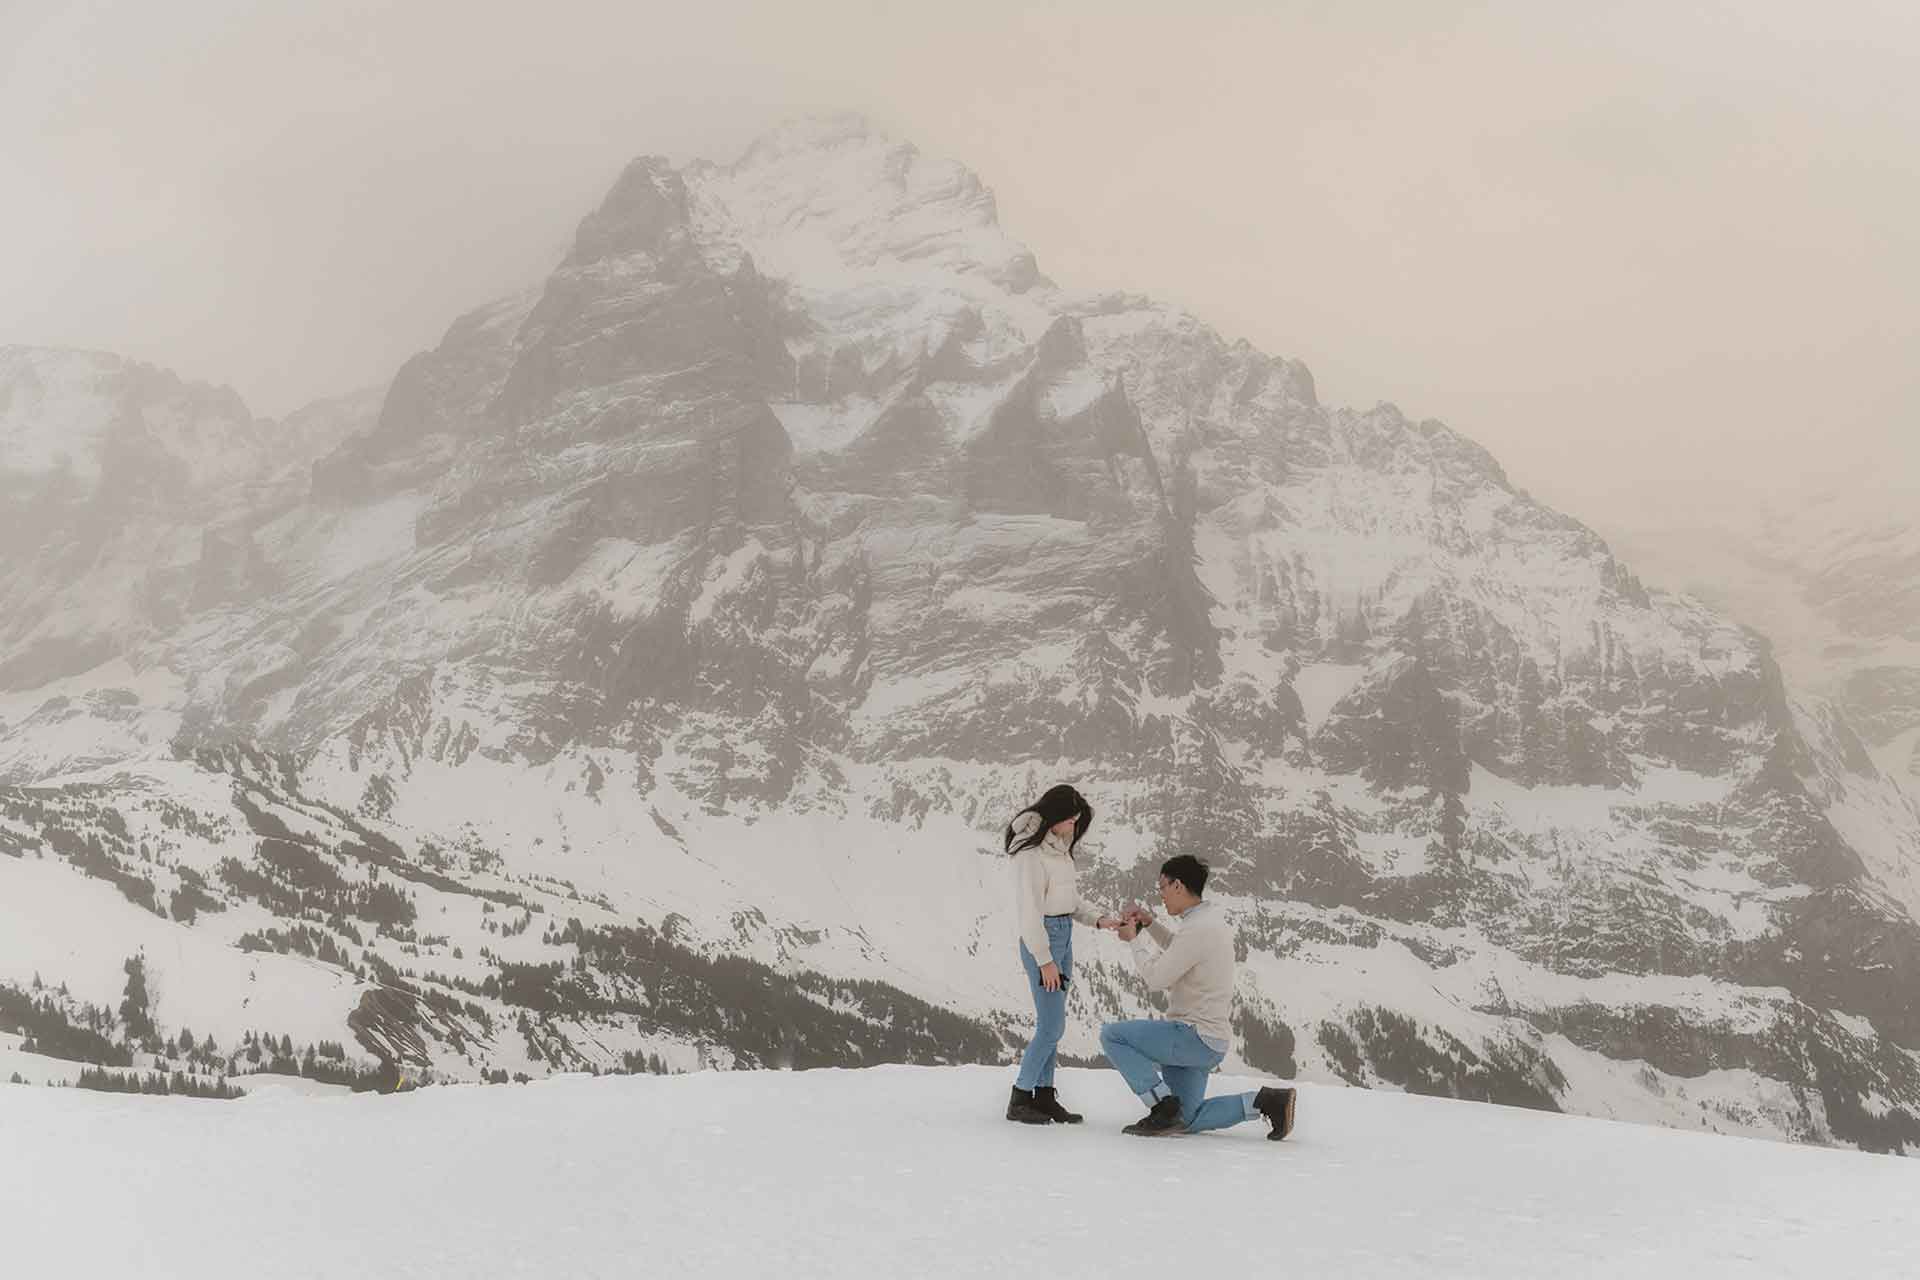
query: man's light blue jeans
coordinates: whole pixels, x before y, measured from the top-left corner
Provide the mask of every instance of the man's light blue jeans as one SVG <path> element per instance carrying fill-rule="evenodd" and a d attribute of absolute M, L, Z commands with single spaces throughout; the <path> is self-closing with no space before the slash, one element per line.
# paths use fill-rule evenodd
<path fill-rule="evenodd" d="M 1189 1132 L 1199 1132 L 1236 1125 L 1259 1114 L 1254 1107 L 1255 1092 L 1206 1098 L 1206 1077 L 1222 1063 L 1226 1052 L 1210 1047 L 1188 1023 L 1160 1019 L 1141 1019 L 1104 1024 L 1100 1035 L 1103 1051 L 1141 1101 L 1151 1108 L 1161 1097 L 1176 1096 Z"/>
<path fill-rule="evenodd" d="M 1018 1088 L 1029 1091 L 1037 1087 L 1053 1087 L 1057 1057 L 1057 1047 L 1065 1029 L 1068 980 L 1072 962 L 1072 917 L 1064 915 L 1044 919 L 1052 962 L 1058 967 L 1062 980 L 1059 989 L 1049 992 L 1042 988 L 1038 963 L 1023 940 L 1019 946 L 1020 957 L 1028 976 L 1036 1011 L 1035 1033 L 1022 1059 L 1016 1082 Z"/>

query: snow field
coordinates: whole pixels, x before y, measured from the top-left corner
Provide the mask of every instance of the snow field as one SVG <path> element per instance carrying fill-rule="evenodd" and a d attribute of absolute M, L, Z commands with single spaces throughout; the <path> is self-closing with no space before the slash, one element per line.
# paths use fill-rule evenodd
<path fill-rule="evenodd" d="M 911 1276 L 1176 1274 L 1344 1276 L 1910 1275 L 1912 1212 L 1920 1166 L 1896 1159 L 1700 1135 L 1411 1096 L 1306 1086 L 1295 1136 L 1275 1145 L 1255 1123 L 1204 1136 L 1145 1141 L 1118 1133 L 1140 1110 L 1112 1072 L 1063 1070 L 1061 1095 L 1088 1117 L 1083 1126 L 1014 1127 L 1003 1120 L 1007 1069 L 886 1067 L 857 1071 L 700 1073 L 673 1077 L 567 1078 L 520 1087 L 445 1087 L 392 1096 L 308 1097 L 277 1091 L 230 1103 L 0 1087 L 0 1124 L 15 1158 L 0 1164 L 0 1220 L 22 1274 L 192 1273 L 198 1277 L 317 1276 Z M 1216 1092 L 1252 1085 L 1223 1078 Z"/>

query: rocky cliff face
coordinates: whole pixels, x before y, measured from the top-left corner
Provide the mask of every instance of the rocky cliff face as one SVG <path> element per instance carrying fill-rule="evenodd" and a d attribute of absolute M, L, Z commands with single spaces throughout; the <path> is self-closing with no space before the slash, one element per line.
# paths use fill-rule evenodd
<path fill-rule="evenodd" d="M 917 1027 L 894 1052 L 988 1055 L 1023 1019 L 994 833 L 1047 782 L 1075 779 L 1100 809 L 1083 886 L 1099 901 L 1145 896 L 1158 860 L 1179 850 L 1207 855 L 1242 938 L 1241 1053 L 1254 1068 L 1687 1124 L 1885 1147 L 1914 1142 L 1920 1099 L 1916 818 L 1832 707 L 1794 699 L 1764 641 L 1701 604 L 1648 588 L 1588 529 L 1517 492 L 1487 453 L 1440 423 L 1322 406 L 1308 372 L 1141 297 L 1063 292 L 997 224 L 991 196 L 970 172 L 839 118 L 781 130 L 730 166 L 633 163 L 540 291 L 471 314 L 397 376 L 374 423 L 312 463 L 309 495 L 206 551 L 202 608 L 141 650 L 176 683 L 176 755 L 50 800 L 29 719 L 8 723 L 12 846 L 151 883 L 150 907 L 193 885 L 231 908 L 170 925 L 216 939 L 267 907 L 329 937 L 354 977 L 422 1003 L 468 998 L 518 1040 L 426 1017 L 359 1043 L 457 1073 L 581 1062 L 613 1067 L 661 1047 L 744 1062 L 807 1058 L 836 1037 L 794 1011 L 857 1000 L 860 1025 Z M 1071 1048 L 1090 1054 L 1096 1020 L 1148 1003 L 1120 952 L 1089 939 Z M 762 1044 L 728 1016 L 688 1018 L 682 1002 L 726 1005 L 723 957 L 768 967 L 750 983 L 789 1029 Z M 229 831 L 227 854 L 172 836 L 140 842 L 123 787 L 173 798 L 176 831 Z M 548 920 L 509 949 L 479 903 L 494 888 Z M 410 877 L 408 921 L 356 918 L 378 875 Z M 102 851 L 61 852 L 62 825 L 93 832 Z M 389 993 L 360 1026 L 396 1017 Z"/>
<path fill-rule="evenodd" d="M 0 501 L 9 517 L 0 548 L 0 776 L 40 778 L 165 749 L 179 727 L 191 668 L 173 655 L 231 608 L 257 603 L 277 585 L 255 533 L 261 523 L 306 499 L 311 461 L 363 426 L 379 403 L 371 392 L 316 404 L 282 422 L 255 420 L 232 390 L 184 381 L 171 373 L 102 353 L 0 347 Z"/>
<path fill-rule="evenodd" d="M 170 532 L 181 509 L 247 474 L 260 459 L 251 419 L 233 393 L 181 382 L 170 374 L 103 355 L 6 347 L 0 356 L 0 498 L 16 516 L 8 540 L 8 608 L 0 688 L 29 688 L 89 669 L 136 638 L 126 632 L 144 623 L 166 626 L 193 588 L 194 560 L 188 548 L 155 548 L 155 533 Z M 102 559 L 121 561 L 123 572 L 76 589 Z M 87 625 L 103 615 L 126 625 L 116 631 Z"/>
<path fill-rule="evenodd" d="M 1622 532 L 1635 551 L 1714 604 L 1764 630 L 1779 646 L 1780 661 L 1795 685 L 1834 699 L 1845 711 L 1879 766 L 1913 787 L 1920 776 L 1920 561 L 1920 489 L 1912 476 L 1895 464 L 1857 472 L 1844 481 L 1809 482 L 1801 491 L 1740 511 L 1698 515 L 1690 521 L 1652 515 Z"/>

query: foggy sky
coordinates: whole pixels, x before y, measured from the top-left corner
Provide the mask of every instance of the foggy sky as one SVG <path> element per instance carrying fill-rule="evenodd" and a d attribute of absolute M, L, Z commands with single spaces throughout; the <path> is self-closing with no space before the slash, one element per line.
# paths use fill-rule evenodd
<path fill-rule="evenodd" d="M 625 161 L 640 153 L 731 161 L 754 135 L 799 112 L 853 108 L 925 150 L 963 160 L 996 192 L 1003 222 L 1062 286 L 1139 290 L 1189 307 L 1226 334 L 1307 362 L 1326 401 L 1439 417 L 1490 447 L 1520 485 L 1600 524 L 1742 493 L 1867 459 L 1919 471 L 1920 97 L 1920 6 L 1878 4 L 1492 3 L 1442 15 L 1440 4 L 1066 4 L 1036 14 L 1017 4 L 644 4 L 596 1 L 261 4 L 256 0 L 83 3 L 0 0 L 0 342 L 109 349 L 236 389 L 262 415 L 385 380 L 465 309 L 544 278 Z"/>

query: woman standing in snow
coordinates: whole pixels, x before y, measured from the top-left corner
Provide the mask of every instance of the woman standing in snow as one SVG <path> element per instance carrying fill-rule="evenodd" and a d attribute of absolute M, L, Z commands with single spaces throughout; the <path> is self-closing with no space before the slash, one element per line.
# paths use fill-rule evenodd
<path fill-rule="evenodd" d="M 1036 1011 L 1036 1030 L 1021 1062 L 1006 1113 L 1008 1120 L 1032 1124 L 1077 1123 L 1083 1118 L 1061 1107 L 1053 1083 L 1059 1042 L 1065 1026 L 1067 987 L 1071 974 L 1073 921 L 1101 928 L 1118 928 L 1120 921 L 1081 904 L 1075 886 L 1074 850 L 1092 822 L 1092 808 L 1074 787 L 1064 784 L 1052 787 L 1011 821 L 1005 832 L 1004 847 L 1011 856 L 1020 958 L 1029 980 Z"/>

